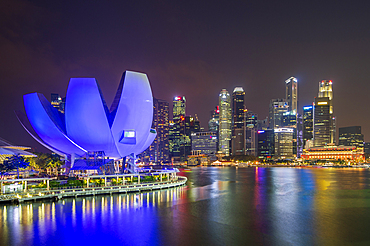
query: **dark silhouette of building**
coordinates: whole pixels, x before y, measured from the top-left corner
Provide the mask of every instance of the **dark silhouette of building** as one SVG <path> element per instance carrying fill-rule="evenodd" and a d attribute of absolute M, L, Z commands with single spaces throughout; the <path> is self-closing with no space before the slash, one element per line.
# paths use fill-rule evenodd
<path fill-rule="evenodd" d="M 185 96 L 179 97 L 181 96 L 176 96 L 173 100 L 173 119 L 170 123 L 169 136 L 169 150 L 171 158 L 176 161 L 180 161 L 185 155 L 183 148 L 184 143 L 185 139 L 185 127 L 186 105 L 186 101 Z"/>
<path fill-rule="evenodd" d="M 146 151 L 143 152 L 142 156 L 145 162 L 150 162 L 158 164 L 165 164 L 170 162 L 169 149 L 169 103 L 164 100 L 153 98 L 153 119 L 152 128 L 156 129 L 157 135 L 153 142 Z"/>
<path fill-rule="evenodd" d="M 274 141 L 275 143 L 274 134 L 274 130 L 270 129 L 266 129 L 268 130 L 259 130 L 258 133 L 258 157 L 260 158 L 267 159 L 271 159 L 274 155 L 275 150 Z"/>
<path fill-rule="evenodd" d="M 303 107 L 303 144 L 305 147 L 307 140 L 312 140 L 313 138 L 313 106 L 311 105 L 309 106 L 307 106 Z"/>
<path fill-rule="evenodd" d="M 349 127 L 345 127 L 339 128 L 339 145 L 346 146 L 356 146 L 362 148 L 364 148 L 364 136 L 361 132 L 361 126 L 351 126 Z"/>
<path fill-rule="evenodd" d="M 232 139 L 231 143 L 232 151 L 231 150 L 232 155 L 244 155 L 245 153 L 245 115 L 244 110 L 245 108 L 244 103 L 244 99 L 245 93 L 242 87 L 236 87 L 233 92 L 232 97 L 233 102 L 232 111 L 233 122 L 232 125 Z"/>
<path fill-rule="evenodd" d="M 333 119 L 332 114 L 330 109 L 331 107 L 331 100 L 327 97 L 321 97 L 319 98 L 315 98 L 314 115 L 314 135 L 313 133 L 314 141 L 314 146 L 317 147 L 321 147 L 331 143 L 333 143 L 332 134 L 333 123 Z"/>

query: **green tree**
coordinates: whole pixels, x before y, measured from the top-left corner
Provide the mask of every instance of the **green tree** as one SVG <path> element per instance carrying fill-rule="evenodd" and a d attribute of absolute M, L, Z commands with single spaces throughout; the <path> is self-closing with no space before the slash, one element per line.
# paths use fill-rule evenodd
<path fill-rule="evenodd" d="M 40 171 L 43 170 L 50 172 L 52 172 L 52 170 L 57 170 L 63 163 L 58 155 L 54 155 L 49 153 L 36 153 L 38 152 L 34 153 L 38 157 L 31 158 L 30 163 L 31 167 Z"/>
<path fill-rule="evenodd" d="M 46 169 L 51 173 L 53 170 L 56 171 L 56 175 L 58 169 L 63 163 L 64 162 L 60 161 L 59 157 L 55 156 L 51 156 L 46 159 Z"/>
<path fill-rule="evenodd" d="M 19 180 L 19 170 L 20 168 L 24 168 L 28 167 L 30 163 L 24 157 L 19 155 L 20 154 L 17 154 L 10 157 L 8 157 L 5 161 L 7 166 L 8 164 L 11 169 L 17 169 L 17 177 Z"/>
<path fill-rule="evenodd" d="M 3 162 L 1 162 L 0 165 L 0 171 L 1 179 L 3 179 L 4 175 L 8 172 L 12 170 L 11 164 L 10 166 L 9 163 L 5 161 Z"/>
<path fill-rule="evenodd" d="M 27 158 L 26 158 L 29 163 L 30 163 L 29 165 L 32 169 L 37 170 L 38 168 L 37 164 L 36 163 L 36 157 L 29 157 Z"/>

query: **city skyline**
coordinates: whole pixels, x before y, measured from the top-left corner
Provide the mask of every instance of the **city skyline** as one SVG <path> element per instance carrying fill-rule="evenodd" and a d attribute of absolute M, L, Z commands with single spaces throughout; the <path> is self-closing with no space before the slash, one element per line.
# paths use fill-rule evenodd
<path fill-rule="evenodd" d="M 86 6 L 81 3 L 32 3 L 27 1 L 1 2 L 3 24 L 0 30 L 0 42 L 2 85 L 0 93 L 0 136 L 16 144 L 41 148 L 21 127 L 14 114 L 14 110 L 22 110 L 22 95 L 39 91 L 47 96 L 55 92 L 64 98 L 69 79 L 73 77 L 95 77 L 101 86 L 102 93 L 106 98 L 107 104 L 111 104 L 117 81 L 124 70 L 146 72 L 152 84 L 153 96 L 171 102 L 174 96 L 185 95 L 187 99 L 187 115 L 198 115 L 203 127 L 207 128 L 209 113 L 218 103 L 218 92 L 224 88 L 231 92 L 239 85 L 245 90 L 245 105 L 262 119 L 268 115 L 268 105 L 272 98 L 284 98 L 284 81 L 292 76 L 298 79 L 299 110 L 302 114 L 302 106 L 311 105 L 318 93 L 317 82 L 324 80 L 332 80 L 335 93 L 333 100 L 337 128 L 357 125 L 361 126 L 366 142 L 370 135 L 368 124 L 370 116 L 358 109 L 369 102 L 366 92 L 370 89 L 368 65 L 370 50 L 367 44 L 370 39 L 368 32 L 368 6 L 343 2 L 339 4 L 322 3 L 318 4 L 302 3 L 278 4 L 273 2 L 230 4 L 226 6 L 219 4 L 174 3 L 164 1 L 160 3 L 99 3 Z"/>

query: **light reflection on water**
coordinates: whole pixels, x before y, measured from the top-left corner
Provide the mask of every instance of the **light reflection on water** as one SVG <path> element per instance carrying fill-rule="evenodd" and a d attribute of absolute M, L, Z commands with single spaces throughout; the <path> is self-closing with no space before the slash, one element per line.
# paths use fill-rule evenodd
<path fill-rule="evenodd" d="M 28 245 L 105 244 L 115 242 L 121 242 L 136 245 L 187 245 L 194 244 L 213 245 L 262 244 L 285 245 L 338 245 L 358 243 L 366 244 L 370 243 L 370 236 L 367 231 L 370 225 L 370 171 L 362 169 L 310 169 L 288 168 L 224 168 L 202 167 L 183 174 L 189 178 L 188 186 L 165 190 L 133 194 L 121 194 L 109 196 L 96 196 L 72 198 L 56 202 L 49 201 L 0 206 L 0 236 L 2 245 Z"/>

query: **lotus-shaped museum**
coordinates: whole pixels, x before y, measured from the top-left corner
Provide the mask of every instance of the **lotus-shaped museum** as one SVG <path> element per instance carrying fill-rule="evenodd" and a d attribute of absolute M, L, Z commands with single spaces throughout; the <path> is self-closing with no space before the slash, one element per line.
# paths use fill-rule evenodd
<path fill-rule="evenodd" d="M 117 159 L 133 154 L 137 155 L 150 146 L 156 136 L 155 130 L 151 129 L 153 113 L 153 99 L 150 85 L 146 74 L 136 72 L 126 71 L 123 75 L 113 102 L 109 111 L 95 78 L 71 78 L 66 95 L 65 114 L 60 113 L 41 93 L 33 93 L 24 95 L 24 105 L 27 117 L 22 113 L 16 112 L 19 119 L 25 129 L 41 144 L 54 152 L 72 158 L 83 156 L 88 152 L 103 151 L 106 157 Z"/>

